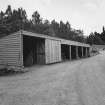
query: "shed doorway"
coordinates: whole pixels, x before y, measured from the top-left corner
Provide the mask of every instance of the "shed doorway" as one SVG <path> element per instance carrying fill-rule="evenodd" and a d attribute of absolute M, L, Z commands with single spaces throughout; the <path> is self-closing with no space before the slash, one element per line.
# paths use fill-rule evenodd
<path fill-rule="evenodd" d="M 61 57 L 63 61 L 71 59 L 70 58 L 70 46 L 65 44 L 61 44 Z"/>
<path fill-rule="evenodd" d="M 80 46 L 78 46 L 78 54 L 79 58 L 82 58 L 82 47 Z"/>
<path fill-rule="evenodd" d="M 86 57 L 86 49 L 87 48 L 83 47 L 83 56 Z"/>
<path fill-rule="evenodd" d="M 45 39 L 35 37 L 29 36 L 27 36 L 23 35 L 23 59 L 24 65 L 25 67 L 30 66 L 37 64 L 44 64 L 45 62 Z"/>
<path fill-rule="evenodd" d="M 76 53 L 76 46 L 71 45 L 71 59 L 76 59 L 77 58 Z"/>

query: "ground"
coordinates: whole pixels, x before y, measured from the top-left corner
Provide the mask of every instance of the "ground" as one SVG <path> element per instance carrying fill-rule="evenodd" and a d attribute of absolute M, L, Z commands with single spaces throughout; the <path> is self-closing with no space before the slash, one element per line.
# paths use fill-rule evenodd
<path fill-rule="evenodd" d="M 93 57 L 88 58 L 79 60 L 71 61 L 60 63 L 49 65 L 41 66 L 37 66 L 29 68 L 29 72 L 15 75 L 7 76 L 1 76 L 0 79 L 0 105 L 105 105 L 105 52 L 101 52 L 101 53 Z"/>

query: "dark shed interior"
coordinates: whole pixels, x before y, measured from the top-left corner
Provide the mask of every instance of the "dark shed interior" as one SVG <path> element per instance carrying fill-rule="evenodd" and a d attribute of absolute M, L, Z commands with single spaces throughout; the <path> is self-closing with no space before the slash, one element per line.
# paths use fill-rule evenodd
<path fill-rule="evenodd" d="M 35 64 L 45 64 L 45 40 L 41 38 L 34 37 L 30 36 L 27 36 L 23 35 L 23 58 L 24 66 L 31 66 Z"/>
<path fill-rule="evenodd" d="M 71 59 L 76 59 L 76 46 L 71 45 Z"/>
<path fill-rule="evenodd" d="M 83 56 L 86 57 L 86 49 L 87 48 L 83 47 Z"/>
<path fill-rule="evenodd" d="M 82 47 L 80 46 L 78 46 L 78 55 L 81 59 L 82 55 Z"/>
<path fill-rule="evenodd" d="M 69 60 L 70 58 L 70 49 L 69 45 L 63 44 L 61 44 L 61 56 L 62 60 Z"/>

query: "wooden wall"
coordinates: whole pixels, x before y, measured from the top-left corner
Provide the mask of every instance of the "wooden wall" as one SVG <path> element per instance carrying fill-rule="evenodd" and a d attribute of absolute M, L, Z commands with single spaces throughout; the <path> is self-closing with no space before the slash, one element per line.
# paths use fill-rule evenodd
<path fill-rule="evenodd" d="M 19 32 L 9 35 L 0 39 L 0 64 L 8 65 L 13 66 L 23 66 L 23 39 L 24 33 L 21 34 L 20 30 Z M 42 36 L 44 37 L 40 37 L 44 39 L 42 40 L 38 40 L 39 43 L 37 45 L 37 53 L 36 51 L 37 57 L 37 62 L 40 64 L 48 64 L 52 63 L 61 62 L 61 44 L 62 44 L 67 41 L 65 39 L 63 43 L 59 38 L 59 40 L 55 40 L 57 39 L 55 38 L 50 37 L 52 38 L 47 37 L 49 38 Z M 26 34 L 29 36 L 31 36 L 31 34 L 29 33 Z M 89 45 L 84 45 L 84 47 L 88 46 Z M 36 35 L 35 33 L 36 37 L 38 37 L 37 33 Z M 34 36 L 35 37 L 33 33 L 32 36 Z M 45 39 L 45 43 L 44 41 Z M 69 43 L 69 41 L 67 42 Z M 69 45 L 71 44 L 67 44 Z"/>
<path fill-rule="evenodd" d="M 15 66 L 15 65 L 22 66 L 23 64 L 22 60 L 21 47 L 21 34 L 17 33 L 16 34 L 12 34 L 7 36 L 0 39 L 0 64 L 8 65 Z"/>
<path fill-rule="evenodd" d="M 36 48 L 37 51 L 37 64 L 45 64 L 45 39 L 41 40 L 38 40 L 37 47 L 36 45 L 37 49 Z"/>
<path fill-rule="evenodd" d="M 60 62 L 61 60 L 61 45 L 60 41 L 57 40 L 45 39 L 45 54 L 46 60 L 46 64 Z"/>

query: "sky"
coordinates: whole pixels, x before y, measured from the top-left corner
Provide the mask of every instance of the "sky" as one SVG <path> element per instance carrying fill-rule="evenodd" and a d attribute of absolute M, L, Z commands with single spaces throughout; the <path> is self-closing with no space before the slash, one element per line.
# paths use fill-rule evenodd
<path fill-rule="evenodd" d="M 98 32 L 102 32 L 102 27 L 105 26 L 105 0 L 0 0 L 0 11 L 3 10 L 4 12 L 8 5 L 11 5 L 12 7 L 12 9 L 16 9 L 20 7 L 24 8 L 26 11 L 29 19 L 30 18 L 31 18 L 32 13 L 37 10 L 44 19 L 46 19 L 50 20 L 50 21 L 54 19 L 59 22 L 61 20 L 65 22 L 68 21 L 70 22 L 72 28 L 79 29 L 83 30 L 84 31 L 84 35 L 88 35 L 92 32 L 96 31 Z"/>

